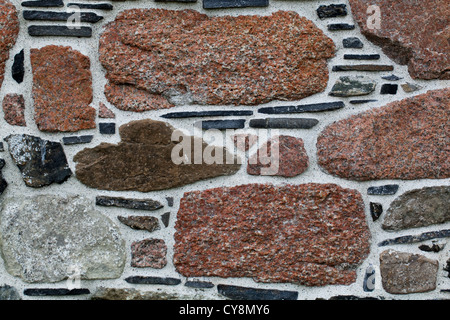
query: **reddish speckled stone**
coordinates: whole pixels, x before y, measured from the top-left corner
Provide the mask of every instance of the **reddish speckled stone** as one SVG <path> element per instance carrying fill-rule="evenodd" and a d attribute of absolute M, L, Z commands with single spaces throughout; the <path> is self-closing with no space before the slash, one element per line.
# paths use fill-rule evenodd
<path fill-rule="evenodd" d="M 253 105 L 276 100 L 297 100 L 325 90 L 328 79 L 328 70 L 326 60 L 334 56 L 335 47 L 333 42 L 318 28 L 310 21 L 294 12 L 279 11 L 267 16 L 231 16 L 211 17 L 192 10 L 136 9 L 120 12 L 114 22 L 108 24 L 100 39 L 100 60 L 107 72 L 106 77 L 113 84 L 131 86 L 168 99 L 174 104 L 216 104 Z"/>
<path fill-rule="evenodd" d="M 258 184 L 248 184 L 229 188 L 227 187 L 185 193 L 180 203 L 180 208 L 177 215 L 174 252 L 174 264 L 178 272 L 187 277 L 215 276 L 222 277 L 251 277 L 260 282 L 287 282 L 313 286 L 320 286 L 332 284 L 352 284 L 356 279 L 355 268 L 368 256 L 370 248 L 370 232 L 367 225 L 362 197 L 356 190 L 345 189 L 333 184 L 313 184 L 277 186 Z"/>
<path fill-rule="evenodd" d="M 133 242 L 131 246 L 131 267 L 135 267 L 142 268 L 149 267 L 159 269 L 163 268 L 167 263 L 166 255 L 167 253 L 167 247 L 164 241 L 159 239 L 146 239 L 138 242 Z"/>
<path fill-rule="evenodd" d="M 15 6 L 11 4 L 8 0 L 0 0 L 0 86 L 2 85 L 4 78 L 5 64 L 9 57 L 9 51 L 14 45 L 16 41 L 20 29 L 18 16 Z"/>
<path fill-rule="evenodd" d="M 406 180 L 421 179 L 441 179 L 450 177 L 450 137 L 448 129 L 448 122 L 450 118 L 450 88 L 439 90 L 429 91 L 424 94 L 391 103 L 381 108 L 376 108 L 337 122 L 325 128 L 318 138 L 317 143 L 318 162 L 327 172 L 340 177 L 358 181 L 389 179 L 402 179 Z"/>
<path fill-rule="evenodd" d="M 139 89 L 130 85 L 117 85 L 109 83 L 105 86 L 105 95 L 108 101 L 120 110 L 128 111 L 141 112 L 152 110 L 163 109 L 174 107 L 165 98 L 160 95 L 153 94 L 145 90 Z"/>
<path fill-rule="evenodd" d="M 382 48 L 383 52 L 399 64 L 407 64 L 411 77 L 421 79 L 450 79 L 450 60 L 449 49 L 450 27 L 450 2 L 446 0 L 430 0 L 419 2 L 408 0 L 350 0 L 351 10 L 363 33 L 369 40 Z M 380 28 L 371 28 L 376 14 L 367 8 L 373 4 L 380 8 Z"/>
<path fill-rule="evenodd" d="M 89 58 L 74 50 L 68 47 L 50 45 L 39 49 L 31 49 L 31 61 L 33 72 L 33 95 L 35 111 L 35 120 L 39 130 L 51 132 L 73 132 L 85 129 L 90 129 L 95 128 L 95 109 L 89 106 L 93 99 L 92 82 Z"/>
<path fill-rule="evenodd" d="M 7 94 L 4 99 L 2 105 L 4 113 L 4 118 L 8 124 L 18 126 L 26 126 L 25 115 L 25 101 L 23 95 L 13 94 Z"/>
<path fill-rule="evenodd" d="M 100 102 L 99 105 L 99 114 L 98 112 L 99 118 L 102 118 L 111 119 L 115 118 L 115 116 L 114 112 L 109 109 L 104 103 Z"/>
<path fill-rule="evenodd" d="M 247 167 L 247 173 L 253 175 L 273 175 L 287 177 L 293 177 L 305 172 L 309 164 L 309 159 L 304 146 L 303 140 L 301 139 L 289 136 L 276 136 L 264 144 L 249 160 Z M 261 170 L 264 168 L 263 173 Z"/>

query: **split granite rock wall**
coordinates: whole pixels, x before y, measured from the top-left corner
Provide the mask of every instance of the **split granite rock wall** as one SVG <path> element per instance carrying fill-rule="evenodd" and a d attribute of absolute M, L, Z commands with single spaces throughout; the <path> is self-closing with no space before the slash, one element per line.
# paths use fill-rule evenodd
<path fill-rule="evenodd" d="M 0 133 L 3 141 L 0 145 L 0 299 L 448 299 L 450 292 L 450 162 L 450 93 L 449 2 L 444 0 L 420 1 L 421 10 L 410 0 L 281 1 L 233 1 L 211 0 L 185 1 L 112 1 L 0 0 Z"/>

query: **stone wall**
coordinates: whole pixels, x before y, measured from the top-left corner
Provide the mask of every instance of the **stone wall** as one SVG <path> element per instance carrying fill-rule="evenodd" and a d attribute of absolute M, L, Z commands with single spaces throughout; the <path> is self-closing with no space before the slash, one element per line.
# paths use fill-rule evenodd
<path fill-rule="evenodd" d="M 428 0 L 419 13 L 413 0 L 282 1 L 278 0 L 230 0 L 128 1 L 0 0 L 0 120 L 1 124 L 0 299 L 196 299 L 274 299 L 278 300 L 355 299 L 448 299 L 450 292 L 450 209 L 450 66 L 449 31 L 450 3 L 445 0 Z"/>

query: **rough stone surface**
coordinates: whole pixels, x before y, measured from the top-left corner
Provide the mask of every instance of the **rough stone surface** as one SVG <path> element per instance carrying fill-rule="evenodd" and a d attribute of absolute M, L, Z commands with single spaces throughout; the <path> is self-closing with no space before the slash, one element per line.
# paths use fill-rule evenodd
<path fill-rule="evenodd" d="M 89 58 L 74 50 L 68 47 L 50 45 L 39 49 L 31 49 L 31 61 L 33 73 L 33 94 L 35 113 L 34 117 L 39 130 L 51 132 L 72 132 L 87 129 L 95 128 L 95 120 L 96 112 L 94 108 L 89 106 L 93 98 L 92 83 Z"/>
<path fill-rule="evenodd" d="M 353 15 L 358 23 L 362 32 L 368 40 L 381 47 L 384 53 L 399 64 L 407 64 L 410 75 L 414 78 L 423 79 L 450 79 L 450 60 L 448 39 L 450 35 L 450 3 L 446 0 L 430 0 L 425 3 L 421 3 L 418 11 L 418 2 L 407 0 L 379 0 L 375 1 L 361 0 L 349 0 Z M 370 28 L 372 24 L 368 23 L 368 14 L 367 10 L 370 5 L 375 5 L 379 6 L 381 22 L 378 28 Z M 376 16 L 373 12 L 371 15 Z"/>
<path fill-rule="evenodd" d="M 122 216 L 118 216 L 119 221 L 133 229 L 138 230 L 145 230 L 151 232 L 155 231 L 160 229 L 159 223 L 157 218 L 156 217 L 146 216 L 130 216 L 126 217 Z"/>
<path fill-rule="evenodd" d="M 160 239 L 144 239 L 144 240 L 132 243 L 131 248 L 131 267 L 143 268 L 147 267 L 159 269 L 163 268 L 167 264 L 167 260 L 166 256 L 167 252 L 167 247 L 164 241 Z"/>
<path fill-rule="evenodd" d="M 223 164 L 206 164 L 204 161 L 194 165 L 195 160 L 194 153 L 196 145 L 206 153 L 207 144 L 197 138 L 193 139 L 185 135 L 178 141 L 186 139 L 186 145 L 192 147 L 190 152 L 183 150 L 190 157 L 192 164 L 174 164 L 171 155 L 175 146 L 179 146 L 178 142 L 171 141 L 172 133 L 175 129 L 166 123 L 152 120 L 142 120 L 134 121 L 120 127 L 121 142 L 116 145 L 105 143 L 91 149 L 85 149 L 77 154 L 74 159 L 76 163 L 76 176 L 83 183 L 90 187 L 105 190 L 134 190 L 144 192 L 166 189 L 184 185 L 198 181 L 224 175 L 234 174 L 240 167 L 236 160 L 231 164 L 225 164 L 227 151 L 223 150 Z M 218 152 L 223 148 L 209 146 L 209 148 Z"/>
<path fill-rule="evenodd" d="M 4 118 L 8 124 L 18 126 L 26 126 L 25 115 L 25 101 L 23 95 L 13 94 L 7 94 L 3 100 L 2 106 L 4 113 Z"/>
<path fill-rule="evenodd" d="M 110 207 L 110 206 L 130 209 L 137 210 L 146 210 L 150 211 L 157 210 L 163 207 L 161 203 L 155 200 L 151 199 L 139 199 L 118 197 L 100 196 L 96 196 L 96 205 L 102 206 L 106 206 Z"/>
<path fill-rule="evenodd" d="M 1 250 L 6 270 L 11 274 L 31 283 L 40 282 L 59 282 L 78 272 L 82 279 L 101 279 L 116 278 L 120 276 L 123 270 L 126 256 L 124 243 L 116 225 L 109 219 L 93 209 L 91 201 L 78 196 L 68 196 L 62 197 L 51 195 L 37 195 L 26 197 L 22 196 L 9 198 L 4 201 L 0 218 Z"/>
<path fill-rule="evenodd" d="M 267 142 L 252 156 L 249 159 L 247 167 L 247 173 L 253 175 L 273 175 L 287 177 L 293 177 L 305 172 L 309 164 L 309 159 L 305 149 L 304 144 L 302 139 L 283 135 L 274 137 Z"/>
<path fill-rule="evenodd" d="M 214 105 L 218 104 L 253 105 L 268 102 L 272 100 L 297 100 L 322 91 L 327 87 L 328 71 L 326 60 L 334 56 L 335 47 L 332 41 L 310 21 L 293 12 L 280 11 L 268 16 L 231 16 L 211 17 L 192 10 L 137 9 L 120 12 L 114 22 L 108 24 L 100 39 L 100 60 L 107 72 L 106 76 L 112 85 L 126 86 L 128 91 L 136 90 L 141 95 L 151 94 L 178 105 L 193 103 Z M 159 108 L 169 106 L 162 104 L 156 103 Z"/>
<path fill-rule="evenodd" d="M 440 186 L 438 187 L 428 187 L 409 191 L 403 194 L 394 200 L 387 211 L 382 227 L 385 230 L 394 231 L 427 226 L 435 224 L 441 224 L 450 221 L 450 187 L 446 186 Z"/>
<path fill-rule="evenodd" d="M 450 229 L 445 229 L 443 230 L 442 230 L 426 232 L 416 235 L 407 235 L 398 237 L 391 239 L 384 240 L 378 244 L 379 247 L 383 246 L 399 244 L 407 244 L 421 242 L 434 239 L 445 238 L 449 238 L 450 236 Z"/>
<path fill-rule="evenodd" d="M 344 76 L 339 78 L 333 86 L 329 95 L 331 96 L 344 97 L 348 97 L 366 95 L 370 94 L 374 91 L 376 86 L 376 82 L 361 76 L 352 77 L 348 76 Z"/>
<path fill-rule="evenodd" d="M 8 144 L 9 148 L 9 152 L 13 160 L 21 172 L 23 180 L 27 186 L 36 188 L 46 186 L 55 183 L 63 183 L 73 174 L 69 166 L 61 143 L 45 140 L 34 136 L 17 134 L 8 136 L 5 140 Z"/>
<path fill-rule="evenodd" d="M 375 186 L 369 187 L 367 190 L 367 194 L 370 195 L 392 195 L 396 194 L 399 188 L 399 185 L 395 184 L 387 184 L 389 185 Z"/>
<path fill-rule="evenodd" d="M 207 190 L 185 193 L 180 203 L 180 208 L 177 215 L 174 252 L 174 264 L 178 272 L 187 277 L 214 276 L 223 277 L 251 277 L 260 282 L 289 282 L 312 286 L 321 286 L 331 284 L 352 284 L 356 278 L 355 268 L 368 256 L 370 235 L 364 212 L 364 206 L 361 195 L 355 190 L 345 189 L 333 184 L 311 184 L 278 186 L 258 184 L 250 184 L 233 187 L 216 188 Z"/>
<path fill-rule="evenodd" d="M 407 180 L 418 179 L 441 179 L 450 177 L 450 137 L 447 128 L 450 115 L 450 88 L 439 90 L 429 91 L 424 94 L 391 103 L 383 107 L 370 110 L 332 124 L 324 129 L 317 139 L 317 148 L 318 162 L 325 170 L 334 175 L 352 180 L 401 179 Z"/>
<path fill-rule="evenodd" d="M 15 6 L 7 0 L 0 0 L 0 86 L 2 85 L 4 78 L 5 64 L 9 57 L 10 50 L 14 45 L 18 36 L 20 27 L 19 22 L 18 14 Z"/>
<path fill-rule="evenodd" d="M 230 299 L 235 300 L 298 300 L 298 292 L 294 291 L 286 291 L 270 289 L 264 289 L 250 288 L 238 286 L 219 284 L 218 287 L 218 292 L 222 295 Z"/>
<path fill-rule="evenodd" d="M 148 276 L 131 276 L 131 277 L 124 278 L 126 282 L 132 284 L 143 284 L 162 285 L 175 286 L 180 284 L 181 283 L 181 279 L 177 278 L 166 277 Z"/>
<path fill-rule="evenodd" d="M 115 118 L 115 116 L 114 112 L 109 109 L 104 103 L 100 102 L 99 105 L 99 118 L 104 118 L 111 119 Z"/>
<path fill-rule="evenodd" d="M 152 110 L 164 109 L 174 107 L 168 100 L 161 96 L 133 86 L 125 84 L 115 85 L 117 84 L 109 83 L 105 87 L 105 96 L 109 102 L 119 109 L 125 111 L 142 112 Z"/>
<path fill-rule="evenodd" d="M 118 301 L 141 300 L 200 300 L 211 299 L 205 297 L 201 294 L 197 293 L 192 295 L 171 293 L 158 290 L 157 292 L 147 291 L 141 291 L 136 289 L 124 288 L 111 288 L 99 287 L 90 299 L 95 300 L 105 300 Z"/>
<path fill-rule="evenodd" d="M 388 293 L 397 294 L 402 294 L 426 292 L 431 291 L 436 289 L 436 284 L 438 268 L 439 264 L 438 261 L 429 259 L 422 255 L 400 252 L 392 250 L 388 250 L 381 253 L 380 258 L 380 269 L 383 287 Z"/>
<path fill-rule="evenodd" d="M 8 285 L 3 285 L 5 286 L 0 286 L 0 301 L 9 300 L 22 300 L 20 295 L 16 289 L 17 288 L 12 287 Z"/>
<path fill-rule="evenodd" d="M 25 73 L 24 60 L 25 56 L 24 54 L 24 50 L 22 49 L 21 51 L 14 56 L 14 60 L 13 64 L 11 68 L 11 73 L 14 80 L 19 84 L 23 82 Z"/>

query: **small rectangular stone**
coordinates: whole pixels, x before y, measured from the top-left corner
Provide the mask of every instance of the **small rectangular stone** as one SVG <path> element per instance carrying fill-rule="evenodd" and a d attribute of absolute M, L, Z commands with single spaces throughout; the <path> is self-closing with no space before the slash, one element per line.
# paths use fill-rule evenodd
<path fill-rule="evenodd" d="M 201 121 L 196 123 L 196 125 L 199 125 L 203 130 L 216 129 L 222 130 L 229 129 L 241 129 L 245 127 L 245 121 L 244 119 L 241 119 L 237 120 L 215 120 Z"/>
<path fill-rule="evenodd" d="M 214 284 L 210 282 L 200 281 L 186 281 L 185 286 L 192 288 L 202 289 L 206 289 L 213 288 L 214 286 Z"/>
<path fill-rule="evenodd" d="M 0 152 L 4 152 L 5 151 L 3 142 L 0 142 Z"/>
<path fill-rule="evenodd" d="M 359 38 L 355 37 L 351 37 L 343 39 L 343 44 L 344 48 L 352 48 L 359 49 L 363 48 L 364 44 L 363 43 Z"/>
<path fill-rule="evenodd" d="M 265 128 L 280 129 L 284 128 L 289 129 L 309 129 L 313 127 L 318 124 L 318 119 L 302 118 L 267 118 L 265 119 L 254 119 L 250 120 L 250 127 L 255 128 Z"/>
<path fill-rule="evenodd" d="M 350 100 L 349 102 L 352 104 L 363 104 L 372 102 L 376 102 L 378 100 L 372 99 L 361 99 L 359 100 Z"/>
<path fill-rule="evenodd" d="M 181 283 L 181 280 L 176 278 L 153 277 L 149 276 L 132 276 L 125 279 L 126 282 L 132 284 L 144 284 L 165 285 L 177 285 Z"/>
<path fill-rule="evenodd" d="M 29 296 L 68 296 L 81 295 L 90 294 L 90 290 L 81 288 L 79 289 L 72 289 L 70 290 L 66 288 L 29 288 L 24 290 L 24 295 Z"/>
<path fill-rule="evenodd" d="M 449 229 L 444 230 L 427 232 L 417 235 L 408 235 L 386 240 L 383 241 L 378 244 L 379 247 L 383 246 L 399 244 L 408 244 L 420 242 L 429 240 L 434 239 L 445 238 L 450 237 L 450 229 Z"/>
<path fill-rule="evenodd" d="M 130 199 L 119 197 L 97 196 L 96 199 L 96 205 L 103 206 L 111 206 L 130 209 L 143 210 L 148 210 L 150 211 L 157 210 L 163 207 L 163 205 L 157 201 L 150 199 L 143 199 L 145 200 L 137 199 Z"/>
<path fill-rule="evenodd" d="M 203 117 L 226 116 L 249 116 L 253 115 L 253 111 L 248 110 L 234 111 L 221 110 L 219 111 L 202 111 L 180 112 L 174 112 L 165 114 L 160 117 L 171 119 L 169 118 L 180 118 Z"/>
<path fill-rule="evenodd" d="M 42 0 L 38 1 L 25 1 L 20 4 L 24 7 L 47 7 L 45 8 L 52 7 L 63 7 L 64 5 L 63 1 L 61 0 Z"/>
<path fill-rule="evenodd" d="M 68 21 L 73 15 L 73 13 L 63 12 L 41 11 L 32 11 L 27 10 L 23 11 L 24 20 L 35 21 Z M 103 17 L 91 12 L 80 12 L 80 22 L 86 22 L 95 23 L 103 19 Z"/>
<path fill-rule="evenodd" d="M 22 49 L 21 51 L 14 56 L 14 62 L 11 71 L 13 79 L 19 84 L 23 82 L 25 73 L 24 62 L 24 50 Z"/>
<path fill-rule="evenodd" d="M 65 145 L 70 145 L 81 144 L 90 143 L 93 139 L 93 135 L 85 135 L 83 136 L 76 136 L 64 137 L 62 138 L 64 146 Z"/>
<path fill-rule="evenodd" d="M 298 296 L 298 292 L 294 291 L 286 291 L 271 289 L 260 289 L 229 285 L 219 284 L 218 287 L 218 292 L 222 295 L 233 300 L 297 300 Z"/>
<path fill-rule="evenodd" d="M 316 11 L 320 19 L 324 19 L 329 18 L 346 16 L 347 14 L 346 4 L 332 4 L 330 5 L 321 5 Z"/>
<path fill-rule="evenodd" d="M 102 10 L 106 10 L 108 11 L 113 10 L 114 6 L 108 3 L 91 4 L 79 3 L 70 3 L 66 6 L 70 7 L 72 6 L 76 6 L 80 8 L 81 9 L 91 9 Z"/>
<path fill-rule="evenodd" d="M 355 29 L 355 25 L 344 23 L 335 23 L 333 24 L 329 24 L 327 27 L 329 31 L 336 31 L 347 30 L 351 30 Z"/>
<path fill-rule="evenodd" d="M 394 67 L 391 65 L 370 65 L 364 64 L 362 65 L 339 65 L 333 66 L 332 71 L 372 71 L 393 71 Z"/>
<path fill-rule="evenodd" d="M 342 101 L 330 102 L 325 103 L 309 104 L 293 106 L 266 107 L 258 109 L 258 113 L 269 114 L 282 114 L 297 113 L 312 112 L 316 112 L 331 111 L 343 108 L 346 105 Z"/>
<path fill-rule="evenodd" d="M 399 185 L 394 184 L 390 184 L 390 185 L 379 186 L 373 187 L 369 187 L 367 191 L 368 195 L 391 195 L 395 194 L 398 190 L 399 189 Z"/>
<path fill-rule="evenodd" d="M 109 135 L 115 134 L 116 130 L 115 125 L 115 123 L 99 123 L 99 132 L 102 134 L 111 134 Z"/>
<path fill-rule="evenodd" d="M 44 25 L 34 25 L 28 27 L 28 32 L 30 36 L 58 36 L 69 37 L 92 37 L 92 28 L 88 27 L 81 27 L 77 29 L 70 29 L 66 26 Z"/>
<path fill-rule="evenodd" d="M 344 54 L 344 59 L 349 60 L 376 60 L 380 59 L 380 55 L 378 54 Z"/>
<path fill-rule="evenodd" d="M 390 94 L 394 95 L 397 94 L 398 89 L 398 85 L 396 84 L 383 84 L 380 91 L 380 94 Z"/>
<path fill-rule="evenodd" d="M 206 9 L 211 9 L 232 8 L 255 7 L 267 7 L 269 4 L 269 0 L 203 0 L 203 8 Z"/>

